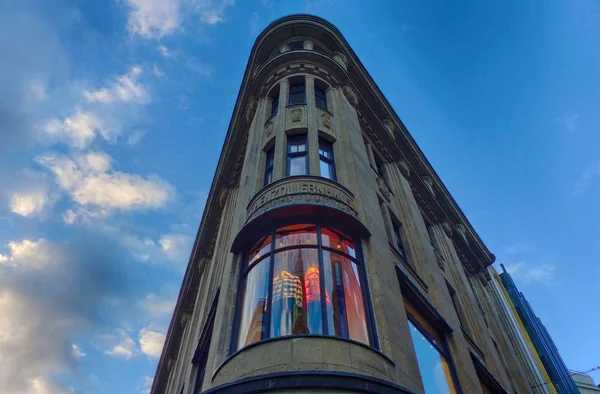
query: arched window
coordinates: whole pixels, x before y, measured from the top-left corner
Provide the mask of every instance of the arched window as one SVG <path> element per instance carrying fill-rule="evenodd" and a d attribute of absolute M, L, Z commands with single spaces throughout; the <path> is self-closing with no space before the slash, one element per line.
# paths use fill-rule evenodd
<path fill-rule="evenodd" d="M 357 257 L 355 243 L 345 235 L 335 230 L 312 224 L 298 224 L 280 228 L 260 240 L 252 249 L 244 260 L 238 310 L 237 349 L 265 339 L 286 336 L 318 334 L 335 336 L 370 344 L 370 340 L 363 282 L 363 268 Z"/>

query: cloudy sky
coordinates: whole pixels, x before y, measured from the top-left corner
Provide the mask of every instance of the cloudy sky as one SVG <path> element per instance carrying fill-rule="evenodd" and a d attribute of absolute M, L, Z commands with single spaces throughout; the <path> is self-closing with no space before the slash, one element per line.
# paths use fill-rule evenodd
<path fill-rule="evenodd" d="M 296 2 L 212 0 L 51 0 L 0 0 L 0 303 L 0 389 L 2 394 L 109 393 L 144 393 L 148 390 L 242 77 L 251 46 L 259 31 L 279 16 L 306 11 L 327 18 L 342 31 L 490 249 L 509 270 L 552 335 L 568 366 L 581 371 L 600 364 L 600 337 L 597 333 L 600 272 L 600 230 L 598 198 L 600 194 L 600 6 L 594 0 L 528 2 L 511 1 L 489 7 L 475 2 L 452 2 L 314 1 Z"/>

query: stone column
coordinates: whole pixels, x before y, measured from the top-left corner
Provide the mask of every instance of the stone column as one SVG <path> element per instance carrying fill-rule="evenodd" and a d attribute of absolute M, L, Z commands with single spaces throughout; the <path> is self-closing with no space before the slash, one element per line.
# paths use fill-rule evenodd
<path fill-rule="evenodd" d="M 315 101 L 314 78 L 312 75 L 305 75 L 306 100 L 307 104 L 306 109 L 308 136 L 309 168 L 309 175 L 320 175 L 319 158 L 319 152 L 318 121 Z"/>
<path fill-rule="evenodd" d="M 273 120 L 275 129 L 276 140 L 275 141 L 273 177 L 273 182 L 285 177 L 286 153 L 287 155 L 286 144 L 285 123 L 286 111 L 286 107 L 288 100 L 289 89 L 290 85 L 289 81 L 287 79 L 280 81 L 278 112 Z"/>

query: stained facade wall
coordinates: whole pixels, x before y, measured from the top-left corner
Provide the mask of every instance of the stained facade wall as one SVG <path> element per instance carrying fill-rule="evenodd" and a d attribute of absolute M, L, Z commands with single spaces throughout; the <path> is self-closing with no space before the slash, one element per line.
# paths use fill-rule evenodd
<path fill-rule="evenodd" d="M 349 373 L 377 378 L 419 393 L 424 389 L 403 301 L 406 290 L 398 279 L 399 268 L 414 283 L 418 291 L 453 330 L 444 334 L 454 367 L 459 393 L 482 393 L 482 366 L 495 381 L 497 390 L 515 393 L 531 392 L 531 384 L 540 374 L 527 354 L 511 345 L 511 335 L 505 327 L 510 321 L 502 303 L 502 294 L 489 283 L 490 273 L 478 273 L 465 266 L 464 244 L 467 240 L 463 225 L 450 226 L 433 216 L 416 184 L 429 186 L 429 199 L 446 199 L 441 186 L 435 186 L 433 174 L 418 174 L 410 162 L 396 159 L 378 137 L 399 141 L 401 130 L 394 122 L 370 112 L 377 102 L 369 102 L 349 73 L 353 53 L 346 52 L 314 18 L 309 22 L 298 19 L 303 28 L 289 29 L 271 27 L 273 39 L 264 33 L 255 50 L 270 53 L 256 56 L 262 60 L 246 77 L 252 102 L 241 103 L 248 126 L 244 137 L 234 142 L 245 144 L 242 157 L 220 160 L 239 160 L 238 183 L 212 186 L 217 189 L 219 217 L 213 230 L 215 237 L 211 255 L 200 259 L 192 257 L 191 264 L 197 283 L 193 302 L 180 302 L 170 332 L 153 387 L 155 393 L 195 393 L 199 386 L 204 391 L 246 378 L 291 371 L 313 371 Z M 304 203 L 322 204 L 343 211 L 362 223 L 371 235 L 359 238 L 368 287 L 368 308 L 372 314 L 377 342 L 370 347 L 332 337 L 300 337 L 266 341 L 239 351 L 232 349 L 232 337 L 236 328 L 236 307 L 239 303 L 240 269 L 245 252 L 230 252 L 234 242 L 253 219 L 282 205 Z M 263 187 L 267 150 L 274 148 L 273 181 L 281 183 L 286 176 L 286 141 L 290 136 L 305 134 L 308 141 L 309 177 L 284 181 L 293 184 L 279 193 Z M 305 197 L 294 191 L 304 185 L 317 185 L 319 175 L 319 138 L 332 142 L 339 192 L 335 185 L 325 186 L 320 193 L 309 187 Z M 197 380 L 199 364 L 192 363 L 199 341 L 210 336 L 205 372 L 201 384 Z M 306 89 L 306 104 L 288 106 L 290 84 L 304 82 Z M 392 230 L 395 223 L 399 224 L 406 258 L 401 258 Z M 326 91 L 327 110 L 317 107 L 315 101 L 315 86 Z M 218 291 L 213 331 L 202 333 Z M 286 49 L 286 40 L 302 40 L 301 50 Z M 274 97 L 279 98 L 277 114 L 270 115 Z"/>

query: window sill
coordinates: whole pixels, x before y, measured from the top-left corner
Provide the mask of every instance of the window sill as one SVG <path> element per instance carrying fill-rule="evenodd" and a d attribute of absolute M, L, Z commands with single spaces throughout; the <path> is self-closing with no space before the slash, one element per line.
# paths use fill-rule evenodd
<path fill-rule="evenodd" d="M 299 106 L 305 106 L 307 105 L 306 101 L 305 103 L 301 103 L 291 104 L 286 105 L 286 108 L 289 108 Z"/>
<path fill-rule="evenodd" d="M 248 345 L 230 354 L 216 369 L 211 376 L 211 382 L 216 377 L 221 369 L 239 354 L 247 350 L 263 344 L 276 341 L 289 340 L 300 338 L 315 338 L 328 339 L 346 342 L 368 349 L 375 353 L 376 353 L 393 366 L 397 364 L 388 356 L 380 350 L 367 344 L 351 339 L 328 335 L 316 334 L 312 335 L 291 335 L 265 339 Z"/>
<path fill-rule="evenodd" d="M 389 240 L 388 242 L 391 250 L 394 255 L 401 264 L 404 269 L 409 272 L 414 282 L 418 283 L 425 292 L 427 292 L 428 288 L 426 284 L 418 274 L 415 269 L 401 254 L 393 244 Z"/>
<path fill-rule="evenodd" d="M 483 360 L 485 360 L 485 356 L 482 351 L 473 339 L 468 333 L 465 328 L 461 325 L 461 330 L 466 340 L 469 344 L 472 349 L 477 355 L 477 356 Z"/>

